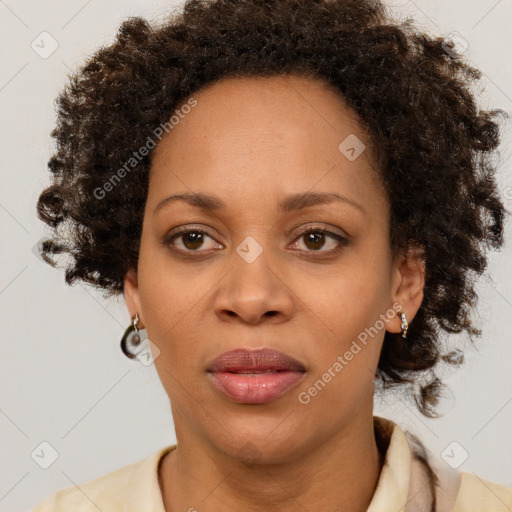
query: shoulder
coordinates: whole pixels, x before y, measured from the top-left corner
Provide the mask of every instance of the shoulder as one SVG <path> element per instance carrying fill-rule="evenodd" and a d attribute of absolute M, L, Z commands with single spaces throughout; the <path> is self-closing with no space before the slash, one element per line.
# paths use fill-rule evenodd
<path fill-rule="evenodd" d="M 176 446 L 168 446 L 155 452 L 143 459 L 101 476 L 87 483 L 68 487 L 56 492 L 37 504 L 30 512 L 89 512 L 101 510 L 105 512 L 113 512 L 135 510 L 151 510 L 157 512 L 164 512 L 158 478 L 158 465 L 163 456 Z"/>
<path fill-rule="evenodd" d="M 482 478 L 472 472 L 466 472 L 452 468 L 440 458 L 432 457 L 432 453 L 427 450 L 418 438 L 409 432 L 405 432 L 410 449 L 411 458 L 408 502 L 410 506 L 405 511 L 420 510 L 431 510 L 432 500 L 421 501 L 423 490 L 428 488 L 431 480 L 429 473 L 436 476 L 436 510 L 443 512 L 512 512 L 512 487 L 505 486 Z M 416 502 L 421 502 L 421 507 L 415 506 Z"/>
<path fill-rule="evenodd" d="M 493 512 L 510 512 L 512 509 L 512 488 L 483 479 L 472 473 L 461 472 L 461 476 L 460 485 L 455 506 L 453 512 L 478 512 L 482 511 Z"/>

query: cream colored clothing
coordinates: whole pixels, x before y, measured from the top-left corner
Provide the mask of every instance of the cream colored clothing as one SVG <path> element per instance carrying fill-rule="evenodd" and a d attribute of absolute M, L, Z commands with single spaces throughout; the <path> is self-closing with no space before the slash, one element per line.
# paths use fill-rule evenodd
<path fill-rule="evenodd" d="M 158 480 L 158 465 L 163 456 L 177 446 L 173 445 L 161 449 L 144 459 L 102 476 L 88 483 L 64 489 L 50 495 L 29 512 L 122 512 L 165 512 Z M 386 455 L 378 483 L 367 512 L 431 512 L 431 493 L 421 465 L 415 456 L 418 447 L 398 425 L 391 421 L 374 415 L 375 432 L 380 451 Z M 512 512 L 512 488 L 485 480 L 473 474 L 452 470 L 442 461 L 442 465 L 433 466 L 433 460 L 428 461 L 441 482 L 437 503 L 437 512 Z M 207 503 L 200 509 L 207 511 Z"/>

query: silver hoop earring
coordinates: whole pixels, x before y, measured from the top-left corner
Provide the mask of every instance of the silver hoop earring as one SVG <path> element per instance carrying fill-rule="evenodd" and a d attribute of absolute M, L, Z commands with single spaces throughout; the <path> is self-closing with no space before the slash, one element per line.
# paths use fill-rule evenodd
<path fill-rule="evenodd" d="M 399 314 L 401 318 L 401 334 L 403 338 L 406 338 L 408 328 L 408 324 L 407 319 L 405 313 L 401 312 Z"/>

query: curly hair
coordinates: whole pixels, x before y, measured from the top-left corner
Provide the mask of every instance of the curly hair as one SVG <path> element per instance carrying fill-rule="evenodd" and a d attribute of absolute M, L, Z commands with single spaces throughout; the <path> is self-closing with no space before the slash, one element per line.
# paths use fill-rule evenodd
<path fill-rule="evenodd" d="M 54 235 L 41 245 L 41 256 L 54 267 L 58 264 L 50 255 L 68 255 L 65 277 L 67 285 L 78 279 L 104 290 L 105 297 L 123 293 L 123 278 L 128 270 L 137 267 L 142 223 L 155 137 L 168 130 L 170 116 L 196 91 L 226 77 L 259 77 L 290 74 L 315 77 L 332 87 L 359 118 L 373 143 L 376 166 L 390 203 L 389 244 L 394 253 L 420 247 L 425 265 L 424 299 L 409 328 L 407 339 L 386 331 L 375 379 L 387 389 L 408 384 L 420 412 L 432 418 L 443 386 L 433 370 L 439 362 L 460 366 L 464 358 L 460 349 L 445 353 L 441 348 L 441 331 L 481 336 L 481 330 L 473 325 L 469 310 L 476 305 L 475 278 L 487 268 L 486 249 L 502 247 L 505 210 L 495 179 L 496 166 L 493 156 L 499 144 L 499 110 L 479 110 L 471 86 L 481 78 L 481 72 L 455 54 L 452 41 L 416 30 L 411 20 L 396 21 L 377 0 L 187 0 L 182 9 L 157 26 L 140 17 L 130 17 L 121 24 L 113 43 L 99 49 L 71 76 L 56 101 L 58 123 L 51 134 L 57 146 L 48 163 L 53 182 L 40 195 L 37 206 L 38 217 L 51 227 Z M 419 377 L 427 377 L 418 390 Z"/>

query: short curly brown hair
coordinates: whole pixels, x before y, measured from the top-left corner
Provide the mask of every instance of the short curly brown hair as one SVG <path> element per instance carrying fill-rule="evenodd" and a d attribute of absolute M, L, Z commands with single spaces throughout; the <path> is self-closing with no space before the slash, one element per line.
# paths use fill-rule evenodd
<path fill-rule="evenodd" d="M 432 369 L 441 361 L 458 366 L 463 360 L 462 350 L 442 353 L 440 331 L 481 336 L 468 314 L 476 304 L 475 279 L 487 268 L 486 247 L 501 248 L 505 210 L 498 193 L 492 156 L 499 144 L 498 118 L 502 110 L 480 111 L 470 87 L 482 74 L 455 54 L 453 44 L 445 38 L 429 36 L 415 28 L 411 20 L 397 22 L 377 0 L 187 0 L 182 10 L 157 27 L 137 16 L 123 21 L 113 44 L 99 49 L 70 79 L 57 99 L 58 121 L 52 133 L 58 147 L 48 163 L 54 181 L 39 196 L 37 207 L 39 217 L 54 229 L 54 236 L 42 244 L 42 257 L 53 266 L 57 263 L 48 255 L 62 253 L 69 255 L 65 276 L 68 285 L 79 279 L 103 289 L 106 296 L 122 293 L 125 273 L 137 265 L 152 150 L 135 153 L 155 136 L 158 126 L 165 126 L 176 107 L 201 88 L 224 78 L 238 76 L 266 76 L 290 74 L 313 76 L 334 87 L 346 104 L 356 112 L 374 144 L 376 165 L 388 194 L 391 216 L 389 239 L 392 252 L 421 247 L 426 265 L 424 299 L 409 328 L 407 340 L 386 331 L 376 377 L 385 389 L 404 384 L 417 387 L 421 375 L 428 379 L 413 395 L 420 412 L 432 417 L 443 385 Z M 129 172 L 125 164 L 137 155 L 136 172 Z M 113 174 L 124 167 L 123 179 L 112 185 Z M 101 192 L 109 181 L 108 194 Z"/>

